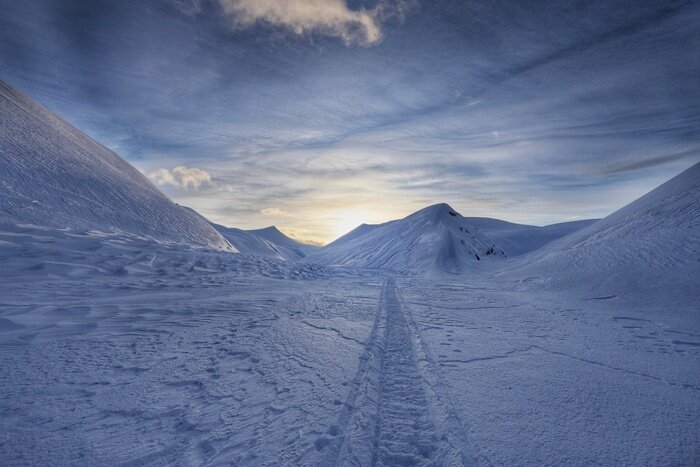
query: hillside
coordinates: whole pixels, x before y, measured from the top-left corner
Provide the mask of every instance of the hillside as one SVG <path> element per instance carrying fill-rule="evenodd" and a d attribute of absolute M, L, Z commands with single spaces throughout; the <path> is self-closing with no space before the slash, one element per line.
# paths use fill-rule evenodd
<path fill-rule="evenodd" d="M 490 218 L 471 217 L 465 219 L 472 225 L 479 229 L 479 231 L 497 243 L 509 257 L 515 257 L 536 250 L 557 239 L 573 233 L 594 223 L 598 219 L 593 219 L 559 223 L 541 227 L 537 226 L 518 224 Z"/>
<path fill-rule="evenodd" d="M 73 231 L 94 231 L 129 235 L 185 245 L 233 251 L 227 241 L 204 220 L 172 202 L 136 169 L 112 151 L 101 145 L 62 119 L 7 84 L 0 82 L 0 223 L 11 226 L 30 225 Z"/>
<path fill-rule="evenodd" d="M 638 199 L 608 216 L 573 234 L 553 242 L 540 250 L 521 257 L 516 268 L 506 273 L 506 277 L 521 277 L 527 281 L 557 287 L 594 289 L 608 295 L 631 294 L 642 294 L 646 297 L 675 295 L 680 296 L 697 295 L 697 283 L 700 276 L 700 162 Z"/>
<path fill-rule="evenodd" d="M 305 257 L 311 252 L 317 249 L 317 247 L 300 243 L 288 237 L 281 232 L 274 226 L 262 229 L 252 230 L 244 230 L 235 228 L 231 228 L 212 223 L 215 229 L 219 232 L 241 253 L 286 261 L 296 261 Z"/>
<path fill-rule="evenodd" d="M 490 239 L 481 233 L 447 204 L 438 204 L 423 209 L 403 219 L 373 226 L 363 225 L 309 256 L 306 260 L 324 265 L 342 266 L 422 273 L 435 271 L 457 273 L 476 268 L 480 262 L 504 257 L 502 250 Z"/>

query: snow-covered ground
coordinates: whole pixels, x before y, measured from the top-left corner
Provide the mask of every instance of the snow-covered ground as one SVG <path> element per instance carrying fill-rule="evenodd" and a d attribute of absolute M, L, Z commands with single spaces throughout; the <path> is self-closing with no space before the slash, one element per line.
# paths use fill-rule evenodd
<path fill-rule="evenodd" d="M 699 465 L 700 450 L 700 164 L 603 220 L 535 227 L 461 216 L 446 204 L 433 205 L 403 219 L 373 226 L 364 225 L 321 250 L 295 242 L 273 228 L 251 231 L 213 227 L 199 214 L 175 205 L 121 158 L 13 89 L 0 84 L 0 465 L 633 465 Z"/>
<path fill-rule="evenodd" d="M 377 302 L 378 279 L 348 279 L 299 282 L 261 278 L 243 278 L 227 274 L 176 274 L 150 277 L 104 276 L 91 279 L 3 280 L 2 315 L 0 325 L 0 457 L 3 465 L 187 464 L 265 465 L 300 464 L 318 459 L 340 415 L 373 323 Z"/>
<path fill-rule="evenodd" d="M 4 465 L 43 464 L 372 465 L 514 465 L 519 464 L 694 465 L 700 458 L 700 326 L 696 305 L 632 307 L 621 299 L 544 293 L 482 280 L 431 281 L 419 278 L 385 278 L 381 274 L 290 280 L 212 272 L 166 273 L 148 276 L 104 275 L 87 278 L 0 278 L 0 458 Z"/>

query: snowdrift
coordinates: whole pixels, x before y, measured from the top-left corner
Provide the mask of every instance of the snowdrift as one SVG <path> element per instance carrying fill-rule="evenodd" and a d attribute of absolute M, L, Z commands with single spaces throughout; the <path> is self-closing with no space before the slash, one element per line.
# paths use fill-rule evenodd
<path fill-rule="evenodd" d="M 405 218 L 378 225 L 362 225 L 334 242 L 307 257 L 305 261 L 313 262 L 329 266 L 348 266 L 375 269 L 384 269 L 402 272 L 443 272 L 458 273 L 476 268 L 481 262 L 505 257 L 503 251 L 491 240 L 481 233 L 463 217 L 446 204 L 438 204 L 423 209 Z"/>
<path fill-rule="evenodd" d="M 84 232 L 90 231 L 121 234 L 165 242 L 230 251 L 235 251 L 224 238 L 202 218 L 173 203 L 136 169 L 116 154 L 93 140 L 82 132 L 4 82 L 0 81 L 0 223 L 8 226 L 29 225 Z"/>
<path fill-rule="evenodd" d="M 605 218 L 579 231 L 555 241 L 540 250 L 521 257 L 516 268 L 507 272 L 504 276 L 554 287 L 573 288 L 578 287 L 597 291 L 607 297 L 624 294 L 664 297 L 676 296 L 685 300 L 690 296 L 697 296 L 700 279 L 700 162 L 647 194 Z"/>

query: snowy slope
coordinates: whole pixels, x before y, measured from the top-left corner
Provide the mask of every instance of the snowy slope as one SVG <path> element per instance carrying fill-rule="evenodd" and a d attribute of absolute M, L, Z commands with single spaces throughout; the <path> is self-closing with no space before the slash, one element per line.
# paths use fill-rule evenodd
<path fill-rule="evenodd" d="M 172 202 L 137 170 L 117 155 L 9 85 L 0 80 L 0 223 L 11 225 L 31 224 L 39 226 L 80 231 L 91 230 L 152 238 L 156 240 L 233 251 L 227 241 L 204 220 Z"/>
<path fill-rule="evenodd" d="M 586 288 L 612 294 L 635 294 L 684 297 L 697 296 L 700 286 L 700 162 L 647 194 L 605 218 L 571 235 L 555 241 L 536 252 L 521 257 L 519 266 L 506 274 L 512 277 L 520 276 L 529 281 L 556 286 Z"/>
<path fill-rule="evenodd" d="M 577 231 L 594 223 L 598 219 L 593 219 L 559 223 L 541 227 L 512 223 L 496 219 L 476 217 L 466 217 L 467 222 L 479 229 L 479 231 L 498 244 L 509 257 L 515 257 L 538 249 L 559 238 Z"/>
<path fill-rule="evenodd" d="M 418 272 L 443 271 L 457 273 L 474 267 L 481 261 L 506 255 L 488 238 L 479 232 L 464 218 L 446 204 L 438 204 L 423 209 L 405 218 L 374 226 L 363 225 L 309 256 L 306 260 L 324 265 L 336 265 Z"/>
<path fill-rule="evenodd" d="M 252 230 L 245 230 L 227 227 L 212 223 L 215 229 L 219 232 L 241 253 L 286 261 L 296 261 L 307 256 L 309 251 L 313 251 L 316 247 L 302 244 L 286 236 L 273 226 L 264 229 Z"/>
<path fill-rule="evenodd" d="M 304 257 L 320 248 L 318 246 L 302 243 L 287 236 L 274 226 L 271 226 L 266 228 L 252 230 L 248 230 L 248 232 L 266 240 L 273 242 L 277 245 L 288 249 L 296 253 L 299 257 Z"/>

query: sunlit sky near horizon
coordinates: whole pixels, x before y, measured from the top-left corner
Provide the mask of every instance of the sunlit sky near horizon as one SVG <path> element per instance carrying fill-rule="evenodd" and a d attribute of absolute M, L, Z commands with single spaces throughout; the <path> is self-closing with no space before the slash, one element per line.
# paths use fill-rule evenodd
<path fill-rule="evenodd" d="M 174 201 L 192 207 L 216 223 L 245 229 L 274 225 L 298 239 L 325 244 L 361 223 L 376 223 L 402 217 L 428 205 L 445 201 L 466 216 L 482 216 L 538 225 L 607 215 L 700 160 L 700 1 L 571 1 L 549 2 L 481 0 L 351 0 L 0 0 L 0 76 L 118 153 L 150 177 Z"/>

